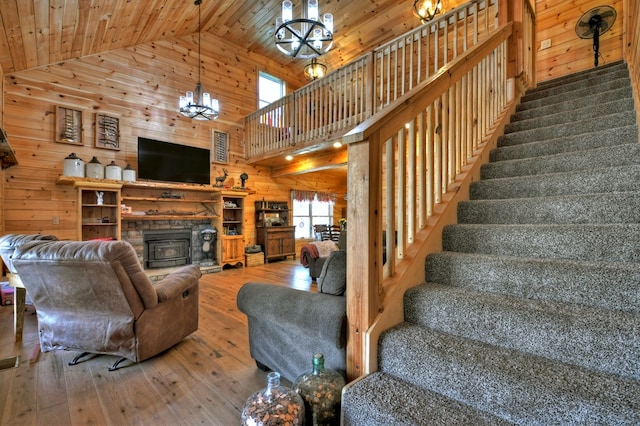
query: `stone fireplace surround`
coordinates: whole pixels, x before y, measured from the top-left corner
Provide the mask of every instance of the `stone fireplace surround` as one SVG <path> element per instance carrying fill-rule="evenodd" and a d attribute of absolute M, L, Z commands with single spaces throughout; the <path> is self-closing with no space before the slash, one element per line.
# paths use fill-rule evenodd
<path fill-rule="evenodd" d="M 199 265 L 203 259 L 202 248 L 201 231 L 208 228 L 212 228 L 210 220 L 127 220 L 122 222 L 121 235 L 121 239 L 128 242 L 133 246 L 142 265 L 145 265 L 144 252 L 144 232 L 147 230 L 157 231 L 164 230 L 180 230 L 191 229 L 191 263 Z M 222 270 L 217 264 L 212 267 L 202 268 L 203 273 L 214 272 Z M 145 270 L 152 275 L 156 274 L 155 269 L 147 269 L 145 266 Z M 159 275 L 163 272 L 157 269 L 157 274 Z"/>

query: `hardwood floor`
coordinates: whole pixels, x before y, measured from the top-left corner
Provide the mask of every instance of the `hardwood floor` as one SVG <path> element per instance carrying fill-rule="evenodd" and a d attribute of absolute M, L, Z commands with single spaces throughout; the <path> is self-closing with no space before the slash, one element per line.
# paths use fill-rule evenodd
<path fill-rule="evenodd" d="M 62 351 L 42 352 L 35 363 L 29 364 L 29 357 L 37 342 L 37 322 L 33 307 L 29 306 L 25 318 L 24 340 L 22 344 L 13 343 L 13 306 L 0 306 L 0 359 L 20 355 L 20 367 L 0 370 L 0 425 L 191 425 L 196 424 L 219 425 L 238 425 L 241 409 L 249 395 L 266 386 L 266 373 L 257 369 L 249 354 L 246 318 L 236 307 L 236 293 L 243 283 L 253 281 L 270 283 L 308 290 L 311 286 L 308 270 L 301 266 L 299 260 L 285 260 L 255 267 L 231 269 L 203 276 L 200 282 L 200 310 L 199 329 L 179 344 L 154 358 L 109 372 L 108 367 L 118 358 L 110 356 L 98 356 L 75 366 L 66 365 L 78 353 Z"/>

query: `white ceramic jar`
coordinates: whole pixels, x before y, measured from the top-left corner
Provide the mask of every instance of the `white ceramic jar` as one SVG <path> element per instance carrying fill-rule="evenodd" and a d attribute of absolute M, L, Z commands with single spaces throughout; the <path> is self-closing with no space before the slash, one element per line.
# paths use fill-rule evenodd
<path fill-rule="evenodd" d="M 115 161 L 110 162 L 105 168 L 105 173 L 106 179 L 117 180 L 122 180 L 122 171 L 121 167 L 116 164 Z"/>
<path fill-rule="evenodd" d="M 122 173 L 122 180 L 126 182 L 135 182 L 136 180 L 136 173 L 134 169 L 128 164 L 127 165 L 123 170 Z"/>
<path fill-rule="evenodd" d="M 87 178 L 105 179 L 105 172 L 104 167 L 95 156 L 91 160 L 91 161 L 87 163 L 85 168 L 86 172 L 85 174 Z"/>
<path fill-rule="evenodd" d="M 63 176 L 80 177 L 85 177 L 85 168 L 84 161 L 77 157 L 75 153 L 72 153 L 64 159 L 63 164 Z"/>

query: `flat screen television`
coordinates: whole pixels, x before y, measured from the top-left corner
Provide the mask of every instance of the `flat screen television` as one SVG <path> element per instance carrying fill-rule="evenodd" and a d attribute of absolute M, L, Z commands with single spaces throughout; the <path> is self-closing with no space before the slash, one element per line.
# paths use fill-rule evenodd
<path fill-rule="evenodd" d="M 138 179 L 143 180 L 166 181 L 172 182 L 202 184 L 210 185 L 210 150 L 206 149 L 160 141 L 146 138 L 138 137 Z"/>

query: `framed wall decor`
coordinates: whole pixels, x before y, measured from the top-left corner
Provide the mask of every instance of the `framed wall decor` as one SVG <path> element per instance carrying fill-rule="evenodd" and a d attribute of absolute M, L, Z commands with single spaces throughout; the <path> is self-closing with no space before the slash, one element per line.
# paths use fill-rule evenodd
<path fill-rule="evenodd" d="M 211 159 L 212 163 L 225 164 L 229 164 L 229 134 L 224 132 L 213 130 L 212 133 L 212 142 Z"/>
<path fill-rule="evenodd" d="M 56 122 L 55 129 L 56 134 L 55 138 L 56 142 L 77 145 L 83 145 L 82 134 L 82 111 L 65 107 L 57 106 L 55 118 Z"/>
<path fill-rule="evenodd" d="M 102 113 L 96 113 L 96 124 L 95 147 L 99 148 L 115 150 L 119 150 L 120 148 L 119 118 L 113 115 L 109 115 Z"/>

